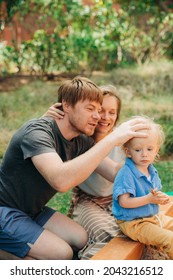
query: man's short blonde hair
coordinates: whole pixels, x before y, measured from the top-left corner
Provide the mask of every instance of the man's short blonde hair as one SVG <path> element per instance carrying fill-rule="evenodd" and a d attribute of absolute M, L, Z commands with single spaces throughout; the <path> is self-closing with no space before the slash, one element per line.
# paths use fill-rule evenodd
<path fill-rule="evenodd" d="M 62 103 L 63 100 L 73 107 L 75 106 L 77 102 L 87 100 L 91 101 L 95 101 L 101 104 L 102 104 L 103 100 L 103 94 L 101 89 L 93 82 L 87 78 L 78 76 L 71 80 L 67 80 L 59 87 L 58 92 L 58 102 Z"/>

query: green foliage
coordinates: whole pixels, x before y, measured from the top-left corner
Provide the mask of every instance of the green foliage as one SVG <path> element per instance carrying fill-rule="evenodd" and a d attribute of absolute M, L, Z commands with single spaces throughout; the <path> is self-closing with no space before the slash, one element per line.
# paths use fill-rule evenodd
<path fill-rule="evenodd" d="M 0 60 L 4 63 L 3 67 L 3 71 L 10 73 L 12 68 L 16 69 L 15 70 L 15 72 L 20 72 L 23 66 L 25 58 L 26 55 L 27 57 L 26 46 L 25 42 L 23 45 L 22 43 L 19 49 L 14 45 L 15 46 L 7 46 L 4 48 L 2 48 L 2 52 L 1 54 L 2 60 Z"/>
<path fill-rule="evenodd" d="M 31 63 L 32 63 L 31 68 L 31 70 L 39 71 L 43 74 L 49 71 L 53 58 L 53 47 L 52 36 L 48 34 L 43 30 L 37 30 L 34 35 L 34 37 L 32 41 L 26 42 L 26 47 L 28 52 L 32 58 Z"/>
<path fill-rule="evenodd" d="M 172 185 L 173 179 L 173 161 L 160 161 L 154 164 L 159 174 L 160 178 L 162 182 L 163 190 L 165 192 L 172 192 L 173 190 L 173 183 Z"/>
<path fill-rule="evenodd" d="M 170 155 L 172 155 L 173 153 L 173 126 L 168 126 L 166 132 L 166 140 L 164 144 L 164 153 Z M 173 124 L 173 117 L 171 121 Z"/>
<path fill-rule="evenodd" d="M 56 210 L 62 213 L 67 214 L 68 210 L 70 206 L 71 195 L 71 191 L 66 192 L 68 193 L 58 193 L 48 202 L 48 206 L 51 207 Z"/>
<path fill-rule="evenodd" d="M 0 31 L 1 33 L 4 29 L 5 25 L 12 21 L 12 20 L 14 16 L 19 11 L 20 11 L 22 16 L 26 15 L 28 13 L 29 9 L 29 1 L 21 0 L 12 0 L 14 1 L 8 0 L 0 0 Z"/>
<path fill-rule="evenodd" d="M 0 55 L 6 57 L 2 60 L 5 61 L 2 70 L 4 74 L 8 72 L 25 71 L 36 73 L 51 73 L 59 71 L 76 71 L 80 72 L 87 71 L 91 72 L 95 70 L 109 70 L 119 66 L 137 63 L 142 64 L 167 56 L 171 57 L 173 55 L 172 51 L 173 35 L 172 31 L 173 27 L 173 15 L 171 11 L 171 4 L 164 1 L 127 1 L 123 0 L 114 2 L 113 0 L 105 1 L 92 1 L 92 6 L 84 5 L 82 0 L 75 0 L 71 1 L 63 0 L 41 0 L 21 1 L 2 1 L 7 3 L 8 14 L 7 12 L 8 21 L 15 14 L 20 22 L 25 25 L 24 17 L 28 14 L 37 20 L 37 29 L 32 40 L 24 42 L 18 46 L 15 41 L 11 50 L 4 46 L 4 50 L 0 49 Z"/>
<path fill-rule="evenodd" d="M 23 0 L 12 0 L 14 1 L 8 0 L 1 0 L 0 3 L 0 7 L 3 4 L 5 4 L 6 8 L 7 15 L 6 13 L 7 20 L 8 19 L 12 18 L 14 14 L 15 14 L 21 4 L 22 5 L 25 1 Z"/>

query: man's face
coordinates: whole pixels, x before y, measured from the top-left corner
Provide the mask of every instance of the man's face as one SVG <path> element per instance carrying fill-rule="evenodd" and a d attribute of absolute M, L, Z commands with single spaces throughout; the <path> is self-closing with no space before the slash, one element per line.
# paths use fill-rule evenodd
<path fill-rule="evenodd" d="M 70 106 L 68 112 L 69 123 L 72 129 L 77 133 L 83 133 L 89 136 L 90 136 L 93 134 L 98 122 L 100 118 L 100 116 L 99 112 L 101 111 L 101 104 L 94 101 L 84 100 L 86 101 L 80 101 L 73 107 Z"/>

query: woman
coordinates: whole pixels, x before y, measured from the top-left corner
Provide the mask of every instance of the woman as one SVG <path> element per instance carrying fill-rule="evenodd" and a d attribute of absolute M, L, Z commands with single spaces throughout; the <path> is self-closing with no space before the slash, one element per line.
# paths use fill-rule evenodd
<path fill-rule="evenodd" d="M 73 217 L 73 219 L 83 226 L 88 233 L 89 237 L 88 243 L 85 247 L 79 254 L 80 259 L 89 259 L 94 255 L 110 240 L 114 237 L 123 235 L 120 230 L 112 214 L 111 207 L 112 209 L 112 188 L 113 184 L 94 171 L 89 178 L 72 191 L 72 199 L 69 211 L 68 216 Z M 117 94 L 115 87 L 110 85 L 101 87 L 104 96 L 102 106 L 102 110 L 100 114 L 101 117 L 95 130 L 93 137 L 96 143 L 102 139 L 113 130 L 116 124 L 119 119 L 121 107 L 121 101 Z M 109 155 L 111 159 L 119 163 L 123 161 L 124 155 L 120 148 L 115 147 Z M 51 107 L 45 115 L 59 118 L 63 117 L 63 113 L 57 107 Z M 123 164 L 119 164 L 119 168 Z"/>

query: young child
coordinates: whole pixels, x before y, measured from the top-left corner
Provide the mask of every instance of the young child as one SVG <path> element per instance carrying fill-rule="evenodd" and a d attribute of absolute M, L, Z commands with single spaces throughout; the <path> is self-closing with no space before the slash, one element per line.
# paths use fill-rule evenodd
<path fill-rule="evenodd" d="M 168 195 L 160 191 L 162 186 L 157 171 L 152 164 L 157 157 L 160 147 L 164 140 L 164 134 L 161 126 L 155 123 L 150 118 L 144 118 L 148 120 L 150 127 L 147 138 L 133 138 L 124 144 L 124 150 L 127 156 L 125 164 L 116 176 L 113 189 L 113 202 L 112 211 L 123 233 L 132 239 L 147 245 L 152 245 L 162 247 L 172 260 L 173 258 L 173 218 L 165 215 L 159 212 L 159 204 L 165 204 L 170 203 L 170 199 Z"/>

